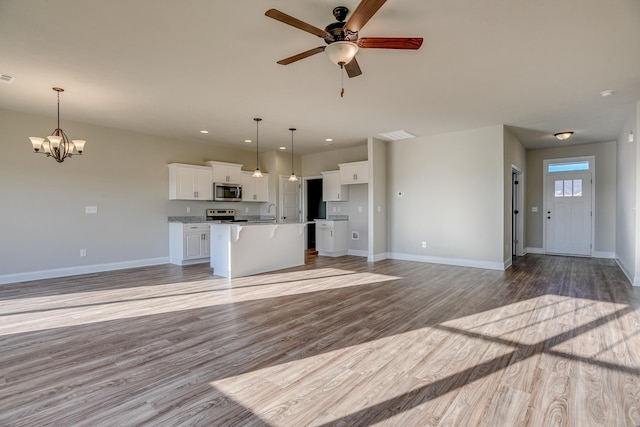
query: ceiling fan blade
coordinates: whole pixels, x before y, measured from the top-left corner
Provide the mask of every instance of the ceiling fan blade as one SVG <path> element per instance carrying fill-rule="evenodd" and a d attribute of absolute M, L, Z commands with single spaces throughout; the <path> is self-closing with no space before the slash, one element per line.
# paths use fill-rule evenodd
<path fill-rule="evenodd" d="M 347 74 L 349 78 L 356 77 L 362 74 L 362 72 L 357 61 L 355 57 L 349 63 L 344 66 Z"/>
<path fill-rule="evenodd" d="M 357 45 L 362 48 L 371 48 L 394 49 L 407 49 L 416 50 L 420 48 L 424 38 L 396 38 L 374 37 L 364 37 L 357 40 Z"/>
<path fill-rule="evenodd" d="M 387 0 L 362 0 L 351 15 L 346 23 L 345 28 L 354 32 L 360 31 L 362 28 L 380 8 Z"/>
<path fill-rule="evenodd" d="M 316 54 L 324 51 L 326 46 L 320 46 L 287 58 L 277 61 L 277 63 L 283 65 L 287 65 L 300 60 Z"/>
<path fill-rule="evenodd" d="M 266 16 L 307 32 L 312 34 L 332 41 L 333 37 L 329 33 L 322 29 L 316 27 L 284 13 L 275 9 L 270 9 L 265 12 Z"/>

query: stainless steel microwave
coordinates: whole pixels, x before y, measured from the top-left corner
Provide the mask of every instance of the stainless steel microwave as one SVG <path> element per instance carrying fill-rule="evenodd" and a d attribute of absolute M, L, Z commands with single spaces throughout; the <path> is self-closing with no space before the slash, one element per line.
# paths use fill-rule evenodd
<path fill-rule="evenodd" d="M 242 201 L 242 187 L 240 184 L 220 183 L 213 183 L 213 189 L 214 201 Z"/>

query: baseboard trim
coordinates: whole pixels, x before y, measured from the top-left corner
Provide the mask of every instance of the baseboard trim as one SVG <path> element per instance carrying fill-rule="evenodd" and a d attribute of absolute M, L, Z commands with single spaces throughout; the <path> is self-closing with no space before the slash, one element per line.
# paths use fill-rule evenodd
<path fill-rule="evenodd" d="M 620 260 L 620 259 L 616 257 L 615 260 L 618 266 L 629 281 L 632 286 L 640 286 L 640 277 L 636 276 L 634 277 L 631 273 L 626 267 Z"/>
<path fill-rule="evenodd" d="M 423 256 L 411 254 L 399 253 L 389 253 L 388 258 L 393 259 L 411 261 L 415 261 L 436 264 L 452 265 L 457 266 L 478 268 L 494 270 L 504 271 L 505 267 L 503 262 L 496 262 L 488 261 L 453 258 L 437 257 Z"/>
<path fill-rule="evenodd" d="M 546 253 L 544 249 L 544 248 L 531 247 L 527 247 L 525 250 L 526 253 L 539 254 L 544 254 Z"/>
<path fill-rule="evenodd" d="M 347 252 L 348 255 L 359 256 L 364 257 L 368 257 L 368 251 L 366 250 L 361 250 L 349 249 Z"/>
<path fill-rule="evenodd" d="M 512 266 L 512 257 L 511 257 L 504 261 L 504 270 L 505 270 Z"/>
<path fill-rule="evenodd" d="M 615 259 L 616 257 L 614 252 L 607 252 L 595 251 L 592 253 L 592 257 L 596 258 L 609 259 Z"/>
<path fill-rule="evenodd" d="M 382 253 L 376 254 L 371 256 L 371 255 L 367 257 L 367 261 L 370 262 L 374 262 L 383 260 L 389 258 L 389 255 L 385 252 L 386 253 Z"/>
<path fill-rule="evenodd" d="M 130 261 L 112 263 L 91 265 L 38 271 L 12 274 L 4 275 L 0 275 L 0 284 L 5 284 L 38 280 L 61 277 L 95 273 L 116 270 L 164 264 L 169 263 L 169 257 L 156 258 Z"/>

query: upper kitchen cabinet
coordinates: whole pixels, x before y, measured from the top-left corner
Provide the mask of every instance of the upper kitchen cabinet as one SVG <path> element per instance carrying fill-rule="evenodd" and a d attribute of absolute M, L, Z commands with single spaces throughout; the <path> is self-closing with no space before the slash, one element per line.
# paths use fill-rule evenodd
<path fill-rule="evenodd" d="M 368 183 L 369 175 L 369 161 L 358 161 L 360 162 L 344 163 L 338 165 L 340 169 L 340 180 L 341 184 L 353 184 Z"/>
<path fill-rule="evenodd" d="M 213 168 L 213 179 L 215 183 L 232 183 L 237 184 L 241 182 L 241 170 L 242 164 L 237 164 L 224 162 L 214 161 L 207 161 L 206 164 Z"/>
<path fill-rule="evenodd" d="M 173 163 L 168 165 L 169 169 L 169 200 L 213 200 L 213 176 L 211 167 Z"/>
<path fill-rule="evenodd" d="M 327 171 L 322 173 L 323 201 L 344 201 L 348 200 L 348 187 L 341 184 L 341 171 Z"/>
<path fill-rule="evenodd" d="M 269 202 L 269 176 L 267 173 L 263 173 L 263 177 L 259 178 L 253 178 L 253 172 L 243 171 L 241 172 L 242 196 L 242 201 L 253 202 Z"/>

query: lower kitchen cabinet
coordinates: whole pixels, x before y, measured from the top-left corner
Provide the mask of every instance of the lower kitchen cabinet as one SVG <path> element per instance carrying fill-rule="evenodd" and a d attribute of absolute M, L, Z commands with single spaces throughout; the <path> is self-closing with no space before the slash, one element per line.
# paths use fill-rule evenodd
<path fill-rule="evenodd" d="M 209 262 L 210 253 L 210 225 L 207 223 L 170 223 L 170 263 L 178 265 L 184 265 Z"/>
<path fill-rule="evenodd" d="M 330 256 L 334 257 L 339 256 L 346 255 L 348 250 L 348 221 L 322 220 L 316 220 L 316 249 L 320 256 Z"/>

